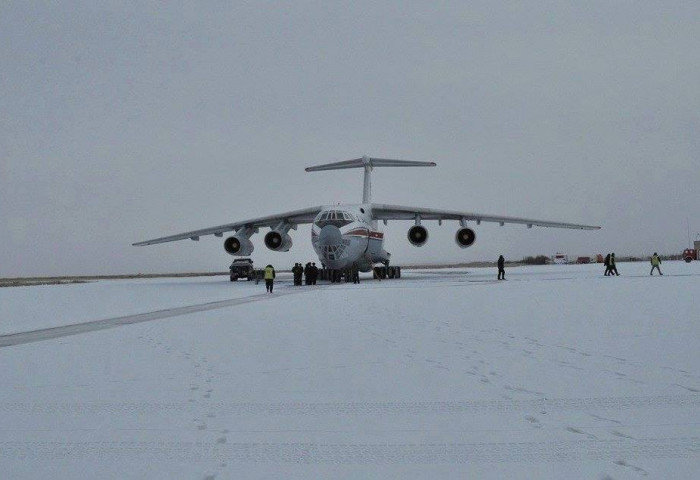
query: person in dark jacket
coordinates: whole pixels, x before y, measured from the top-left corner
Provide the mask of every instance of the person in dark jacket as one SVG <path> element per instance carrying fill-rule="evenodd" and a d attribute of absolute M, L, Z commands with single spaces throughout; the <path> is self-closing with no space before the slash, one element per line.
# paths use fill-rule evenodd
<path fill-rule="evenodd" d="M 299 287 L 302 283 L 301 282 L 303 272 L 303 268 L 300 263 L 295 263 L 294 268 L 293 266 L 292 271 L 294 278 L 294 285 Z"/>
<path fill-rule="evenodd" d="M 504 267 L 505 261 L 503 255 L 500 255 L 498 259 L 497 266 L 498 264 L 498 280 L 505 280 L 505 272 Z"/>
<path fill-rule="evenodd" d="M 358 284 L 360 283 L 359 274 L 359 270 L 357 266 L 355 265 L 353 265 L 351 269 L 351 273 L 352 279 L 354 284 Z"/>
<path fill-rule="evenodd" d="M 318 275 L 318 269 L 314 262 L 313 261 L 310 267 L 311 269 L 311 274 L 310 281 L 311 285 L 316 285 L 316 283 Z"/>
<path fill-rule="evenodd" d="M 266 287 L 267 292 L 272 293 L 273 291 L 274 281 L 276 274 L 273 266 L 269 264 L 264 268 L 264 276 Z"/>
<path fill-rule="evenodd" d="M 605 258 L 604 261 L 605 271 L 604 276 L 609 276 L 610 274 L 610 253 L 608 253 Z"/>

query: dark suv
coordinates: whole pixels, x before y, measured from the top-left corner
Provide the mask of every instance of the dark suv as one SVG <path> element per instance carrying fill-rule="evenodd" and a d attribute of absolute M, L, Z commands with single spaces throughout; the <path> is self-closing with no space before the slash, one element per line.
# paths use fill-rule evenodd
<path fill-rule="evenodd" d="M 255 273 L 252 259 L 248 258 L 236 258 L 232 263 L 230 267 L 230 281 L 236 281 L 240 278 L 245 278 L 249 281 L 255 279 Z"/>

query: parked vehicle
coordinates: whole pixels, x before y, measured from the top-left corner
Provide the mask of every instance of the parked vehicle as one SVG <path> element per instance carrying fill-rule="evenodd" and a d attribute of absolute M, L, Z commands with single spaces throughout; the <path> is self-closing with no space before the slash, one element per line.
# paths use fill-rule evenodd
<path fill-rule="evenodd" d="M 252 259 L 248 258 L 238 258 L 233 260 L 232 264 L 230 266 L 230 281 L 236 281 L 240 278 L 245 278 L 249 281 L 255 279 L 255 272 Z"/>
<path fill-rule="evenodd" d="M 689 263 L 693 260 L 698 260 L 698 250 L 696 249 L 692 249 L 688 248 L 683 251 L 683 258 L 686 263 Z"/>
<path fill-rule="evenodd" d="M 557 264 L 567 264 L 569 263 L 569 259 L 568 255 L 561 253 L 557 252 L 551 259 L 552 263 Z"/>

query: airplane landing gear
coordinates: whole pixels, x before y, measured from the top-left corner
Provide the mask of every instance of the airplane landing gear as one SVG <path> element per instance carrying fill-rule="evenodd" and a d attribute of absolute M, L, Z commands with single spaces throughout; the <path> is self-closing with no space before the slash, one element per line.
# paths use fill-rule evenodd
<path fill-rule="evenodd" d="M 337 283 L 342 281 L 344 272 L 340 270 L 328 269 L 325 268 L 321 270 L 319 277 L 322 280 L 327 280 L 331 283 Z"/>
<path fill-rule="evenodd" d="M 324 268 L 319 273 L 319 279 L 328 281 L 331 283 L 338 283 L 343 282 L 347 283 L 352 281 L 352 272 L 349 270 L 336 270 Z M 397 279 L 401 278 L 401 266 L 378 266 L 373 268 L 373 279 Z"/>
<path fill-rule="evenodd" d="M 397 266 L 382 266 L 380 267 L 374 267 L 373 272 L 373 279 L 396 279 L 401 278 L 401 267 Z"/>

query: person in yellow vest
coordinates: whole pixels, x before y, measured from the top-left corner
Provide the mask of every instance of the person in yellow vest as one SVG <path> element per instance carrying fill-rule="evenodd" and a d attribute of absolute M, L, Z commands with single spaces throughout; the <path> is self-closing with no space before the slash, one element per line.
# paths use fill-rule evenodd
<path fill-rule="evenodd" d="M 275 276 L 275 271 L 272 265 L 268 264 L 264 270 L 264 277 L 265 281 L 266 289 L 268 293 L 273 293 L 273 288 Z"/>
<path fill-rule="evenodd" d="M 659 275 L 663 275 L 660 269 L 661 260 L 656 252 L 654 252 L 654 253 L 650 260 L 652 267 L 651 272 L 650 270 L 650 275 L 654 275 L 653 274 L 654 269 L 657 269 Z"/>

